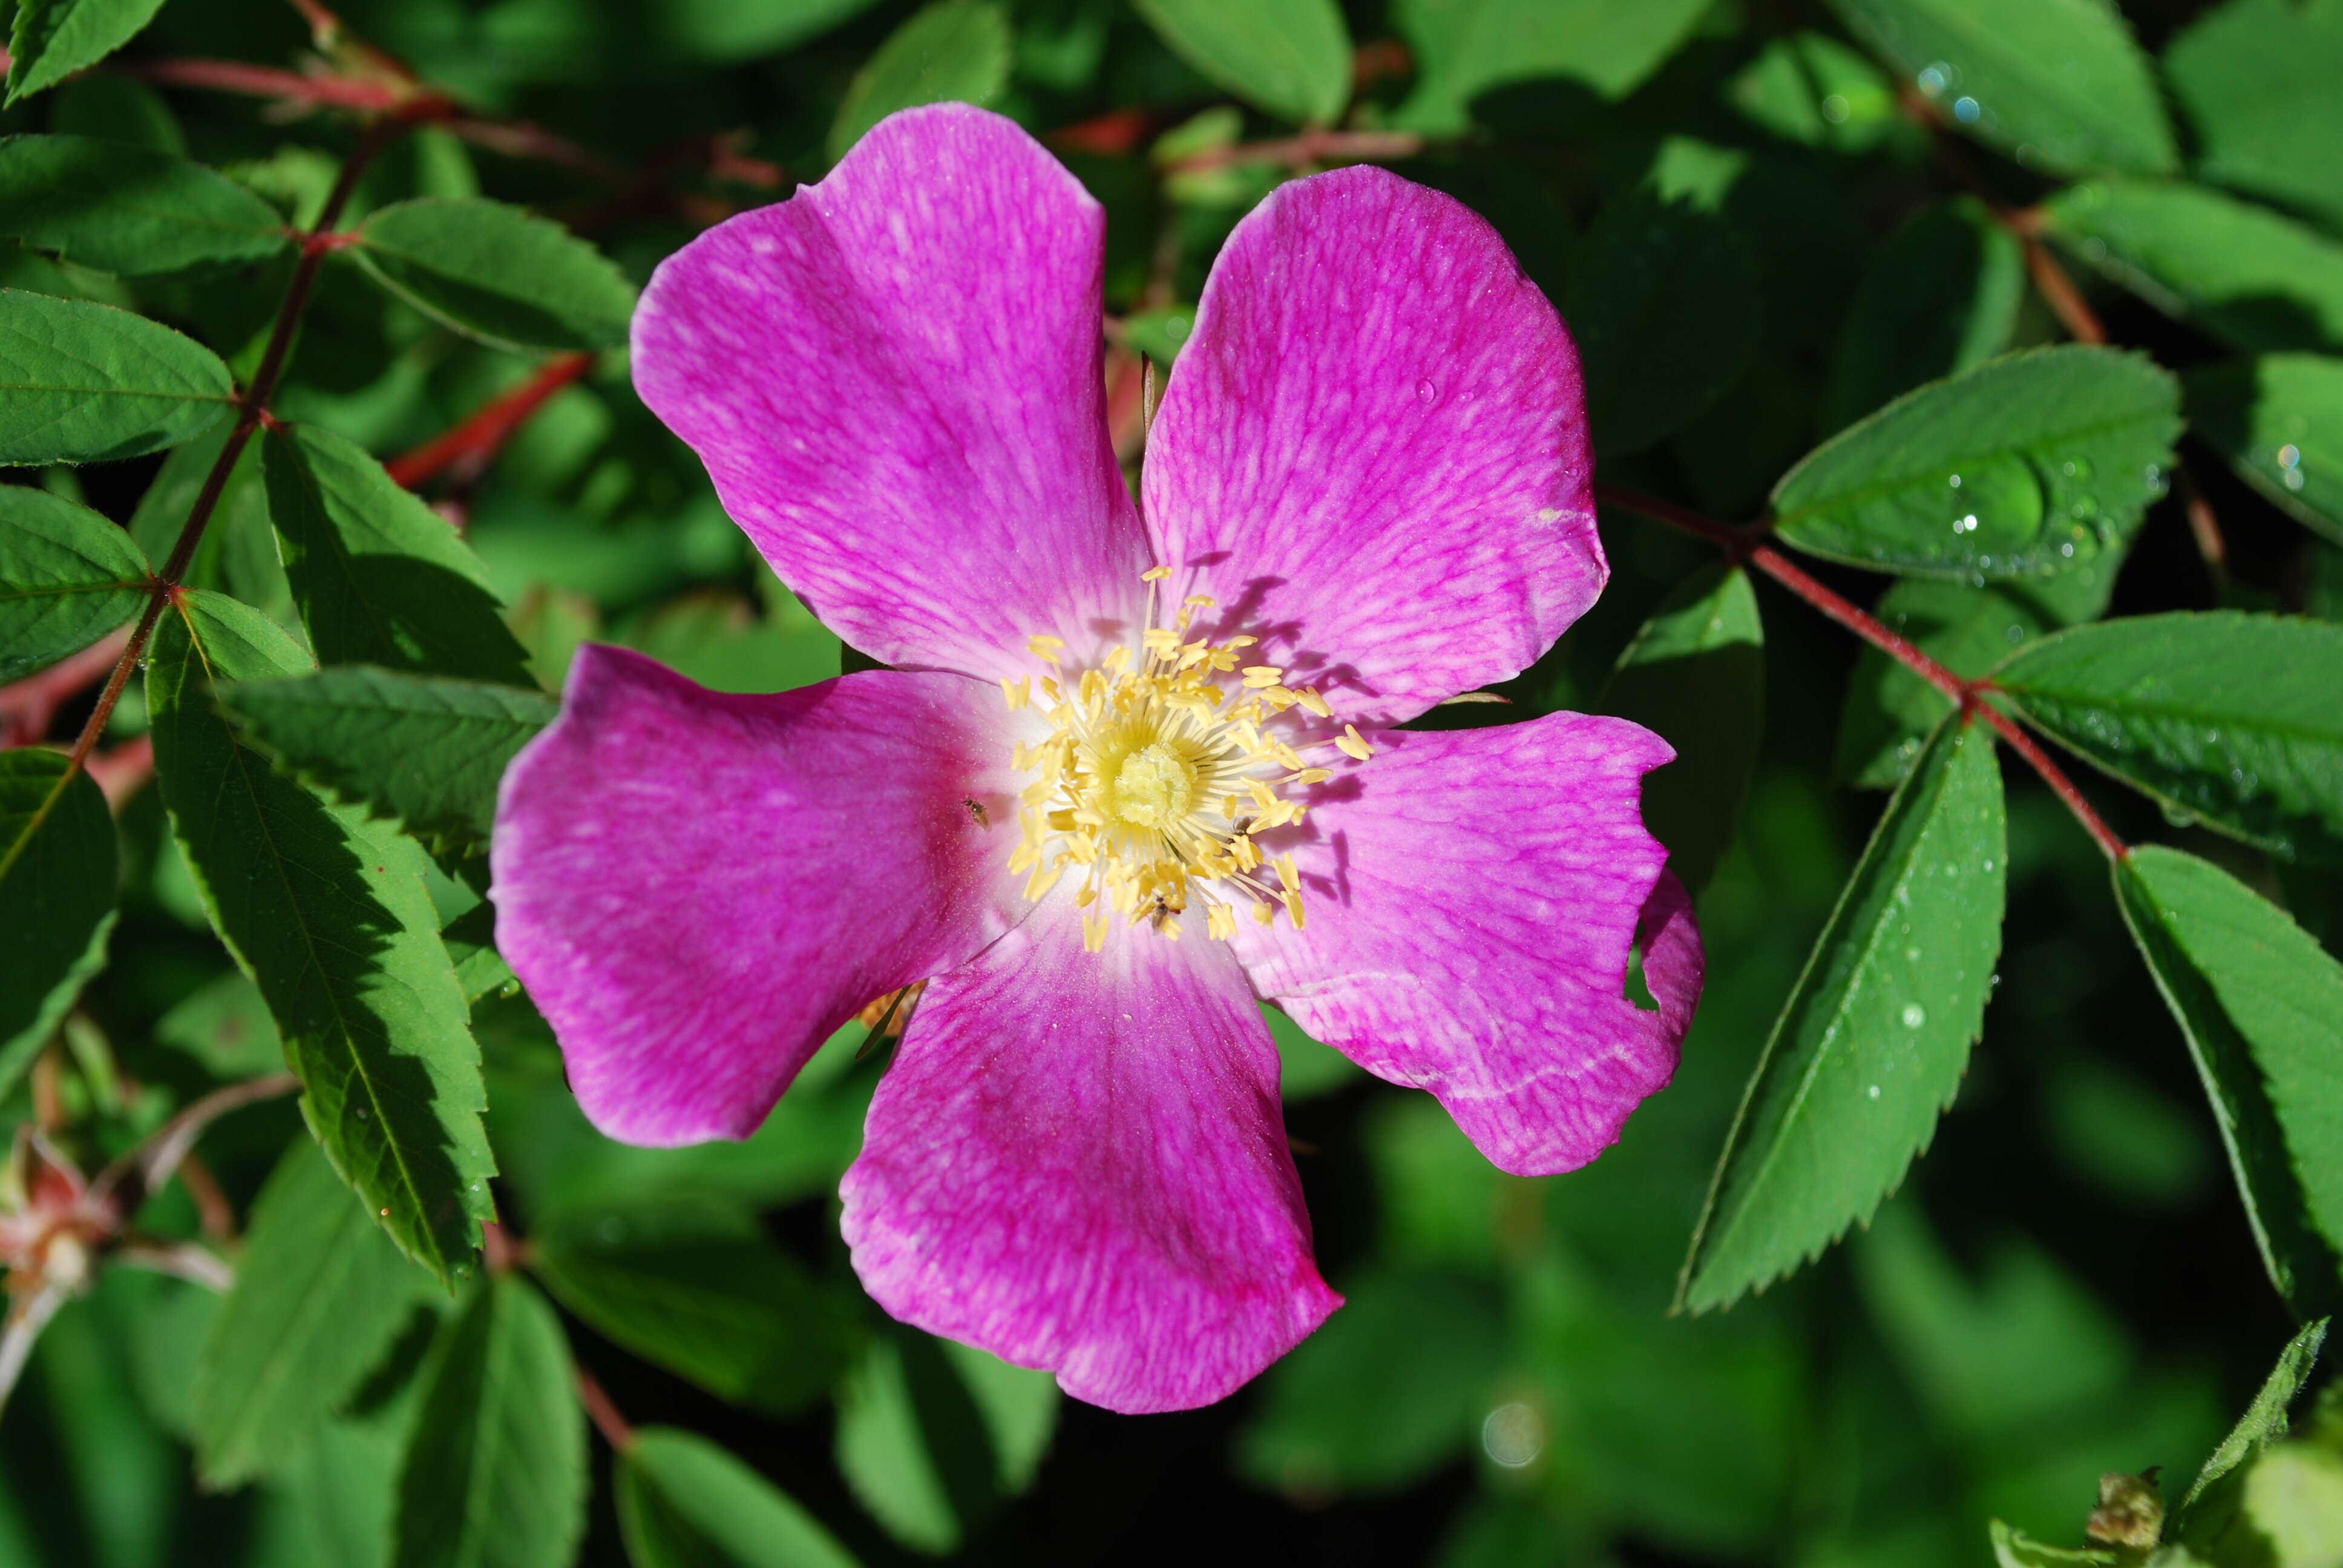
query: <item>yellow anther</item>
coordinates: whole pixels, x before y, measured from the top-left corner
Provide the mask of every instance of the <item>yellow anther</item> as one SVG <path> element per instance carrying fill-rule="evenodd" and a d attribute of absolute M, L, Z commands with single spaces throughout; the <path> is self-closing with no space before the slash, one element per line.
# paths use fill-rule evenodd
<path fill-rule="evenodd" d="M 1346 725 L 1344 734 L 1334 741 L 1338 749 L 1356 760 L 1363 762 L 1369 760 L 1373 749 L 1360 735 L 1354 725 Z"/>
<path fill-rule="evenodd" d="M 1141 575 L 1141 580 L 1152 582 L 1167 579 L 1172 574 L 1170 568 L 1159 565 L 1146 569 Z"/>
<path fill-rule="evenodd" d="M 1236 924 L 1233 910 L 1225 903 L 1214 902 L 1207 910 L 1208 937 L 1212 940 L 1225 941 L 1232 939 L 1236 931 Z"/>
<path fill-rule="evenodd" d="M 1212 596 L 1199 594 L 1187 597 L 1183 601 L 1184 606 L 1191 608 L 1216 608 L 1217 602 Z"/>
<path fill-rule="evenodd" d="M 1246 688 L 1257 689 L 1280 686 L 1284 670 L 1281 667 L 1266 666 L 1247 666 L 1242 671 L 1243 684 Z"/>
<path fill-rule="evenodd" d="M 1312 688 L 1292 689 L 1292 696 L 1306 710 L 1322 719 L 1332 719 L 1331 709 L 1317 690 Z"/>
<path fill-rule="evenodd" d="M 1060 656 L 1066 646 L 1065 639 L 1052 636 L 1037 634 L 1027 638 L 1027 648 L 1037 658 L 1048 664 L 1054 666 L 1059 663 Z"/>

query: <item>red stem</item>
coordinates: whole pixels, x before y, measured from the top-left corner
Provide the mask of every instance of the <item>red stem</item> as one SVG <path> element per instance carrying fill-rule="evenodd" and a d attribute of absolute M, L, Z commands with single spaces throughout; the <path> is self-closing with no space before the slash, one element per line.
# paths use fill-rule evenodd
<path fill-rule="evenodd" d="M 548 360 L 531 379 L 488 402 L 449 430 L 387 463 L 386 469 L 401 486 L 413 489 L 453 467 L 460 482 L 478 476 L 531 417 L 554 395 L 584 375 L 592 366 L 592 355 L 575 352 Z"/>
<path fill-rule="evenodd" d="M 1985 699 L 1995 689 L 1988 681 L 1965 679 L 1837 592 L 1828 588 L 1762 539 L 1762 530 L 1734 528 L 1657 498 L 1609 486 L 1597 486 L 1597 502 L 1641 513 L 1716 544 L 1734 558 L 1763 571 L 1801 599 L 1916 674 L 1969 715 L 1982 719 L 2046 781 L 2111 859 L 2125 859 L 2130 851 L 2045 749 L 2013 719 Z"/>
<path fill-rule="evenodd" d="M 576 1380 L 580 1401 L 593 1422 L 615 1452 L 624 1453 L 632 1447 L 635 1438 L 634 1430 L 619 1412 L 594 1375 L 581 1365 L 576 1368 Z"/>

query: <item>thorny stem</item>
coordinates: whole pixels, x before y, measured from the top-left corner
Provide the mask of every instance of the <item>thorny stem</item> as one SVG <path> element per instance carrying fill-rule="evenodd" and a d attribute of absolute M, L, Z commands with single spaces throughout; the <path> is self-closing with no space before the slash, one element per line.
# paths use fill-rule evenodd
<path fill-rule="evenodd" d="M 2046 749 L 2007 714 L 1987 699 L 1996 689 L 1987 681 L 1964 678 L 1763 541 L 1763 528 L 1734 528 L 1654 498 L 1614 487 L 1597 486 L 1597 501 L 1648 516 L 1720 547 L 1732 559 L 1755 568 L 1825 616 L 1905 666 L 1959 707 L 1965 716 L 1984 721 L 2043 779 L 2111 859 L 2123 860 L 2131 852 Z"/>

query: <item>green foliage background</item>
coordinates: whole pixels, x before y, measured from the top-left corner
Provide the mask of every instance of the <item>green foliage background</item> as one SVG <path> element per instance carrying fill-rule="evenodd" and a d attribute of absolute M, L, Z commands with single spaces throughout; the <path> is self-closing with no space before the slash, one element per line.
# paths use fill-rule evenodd
<path fill-rule="evenodd" d="M 39 1166 L 98 1170 L 222 1087 L 255 1087 L 122 1221 L 210 1284 L 138 1269 L 112 1228 L 85 1282 L 56 1254 L 12 1254 L 15 1317 L 55 1307 L 0 1421 L 0 1563 L 287 1565 L 1269 1562 L 1370 1563 L 2343 1563 L 2343 1410 L 2286 1429 L 2343 1270 L 2343 0 L 18 0 L 0 136 L 1 652 L 0 1116 L 18 1142 L 4 1208 L 39 1203 Z M 1127 457 L 1143 446 L 1142 360 L 1172 366 L 1221 238 L 1280 179 L 1363 158 L 1454 193 L 1496 223 L 1583 347 L 1614 580 L 1585 621 L 1467 724 L 1571 707 L 1637 716 L 1680 749 L 1645 803 L 1700 903 L 1710 978 L 1678 1078 L 1588 1171 L 1534 1182 L 1494 1172 L 1428 1099 L 1373 1081 L 1273 1015 L 1322 1268 L 1350 1305 L 1251 1389 L 1212 1411 L 1127 1420 L 1061 1401 L 1048 1379 L 887 1322 L 847 1268 L 832 1196 L 885 1055 L 850 1024 L 749 1142 L 652 1152 L 609 1143 L 579 1117 L 548 1031 L 498 958 L 482 887 L 495 783 L 589 638 L 630 644 L 720 689 L 779 690 L 857 661 L 755 559 L 691 457 L 633 397 L 623 347 L 635 287 L 702 226 L 812 179 L 893 109 L 951 97 L 990 105 L 1041 136 L 1110 211 L 1105 372 Z M 2129 1546 L 2083 1545 L 2101 1475 L 2162 1466 L 2166 1523 Z M 2096 837 L 2013 746 L 2025 736 L 2097 806 Z M 99 692 L 134 625 L 140 663 L 108 709 Z"/>

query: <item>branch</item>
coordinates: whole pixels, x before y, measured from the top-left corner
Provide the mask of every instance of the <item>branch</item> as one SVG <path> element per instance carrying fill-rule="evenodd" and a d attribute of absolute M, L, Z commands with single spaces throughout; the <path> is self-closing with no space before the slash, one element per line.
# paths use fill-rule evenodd
<path fill-rule="evenodd" d="M 1885 626 L 1883 622 L 1811 576 L 1772 546 L 1758 542 L 1760 531 L 1731 528 L 1658 499 L 1612 487 L 1596 487 L 1597 502 L 1640 513 L 1701 538 L 1768 575 L 1801 599 L 1916 674 L 1966 712 L 1981 719 L 2046 781 L 2111 859 L 2124 859 L 2130 851 L 2042 746 L 1986 698 L 1996 689 L 1987 681 L 1966 679 Z"/>
<path fill-rule="evenodd" d="M 386 469 L 399 485 L 413 489 L 451 469 L 458 485 L 475 481 L 521 427 L 554 395 L 584 375 L 594 362 L 590 354 L 572 353 L 548 360 L 531 379 L 489 401 L 454 427 L 387 463 Z"/>
<path fill-rule="evenodd" d="M 1299 172 L 1322 163 L 1411 157 L 1423 151 L 1427 143 L 1419 134 L 1401 131 L 1350 131 L 1310 129 L 1292 137 L 1205 149 L 1172 162 L 1167 172 L 1201 173 L 1244 165 L 1278 164 Z"/>
<path fill-rule="evenodd" d="M 624 1453 L 633 1446 L 635 1436 L 633 1428 L 624 1418 L 593 1374 L 580 1364 L 576 1369 L 577 1388 L 582 1404 L 592 1421 L 614 1452 Z"/>
<path fill-rule="evenodd" d="M 191 1103 L 141 1142 L 106 1166 L 90 1183 L 93 1200 L 112 1200 L 126 1218 L 137 1211 L 147 1196 L 170 1179 L 203 1131 L 219 1117 L 242 1107 L 297 1091 L 302 1086 L 292 1073 L 269 1074 L 224 1087 Z"/>

